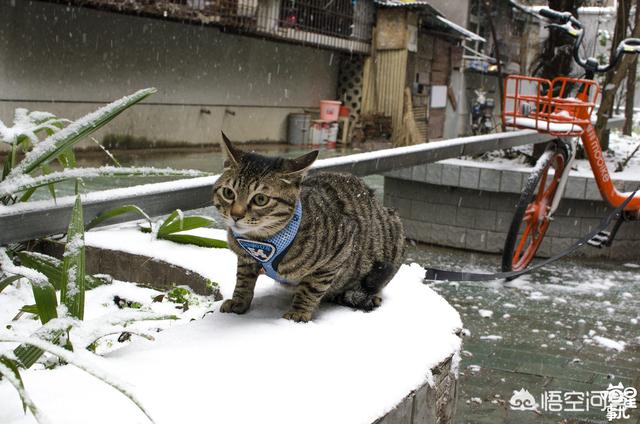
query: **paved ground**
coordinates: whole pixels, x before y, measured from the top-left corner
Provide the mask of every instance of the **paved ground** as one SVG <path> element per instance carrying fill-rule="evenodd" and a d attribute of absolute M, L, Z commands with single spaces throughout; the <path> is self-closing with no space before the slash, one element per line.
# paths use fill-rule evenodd
<path fill-rule="evenodd" d="M 632 386 L 640 390 L 640 268 L 640 254 L 636 264 L 605 265 L 567 260 L 558 263 L 539 273 L 507 283 L 440 283 L 432 285 L 459 310 L 469 334 L 465 339 L 456 417 L 456 423 L 538 423 L 607 422 L 605 411 L 576 412 L 511 411 L 508 404 L 514 390 L 527 389 L 539 403 L 543 391 L 580 392 L 606 390 L 610 384 Z M 499 257 L 425 246 L 415 246 L 410 249 L 409 260 L 452 269 L 495 270 Z M 626 343 L 624 350 L 620 351 L 605 348 L 597 343 L 598 335 Z M 620 422 L 640 423 L 640 411 L 636 408 L 629 419 Z M 569 395 L 568 401 L 577 401 L 580 395 Z M 563 408 L 571 408 L 565 402 Z"/>

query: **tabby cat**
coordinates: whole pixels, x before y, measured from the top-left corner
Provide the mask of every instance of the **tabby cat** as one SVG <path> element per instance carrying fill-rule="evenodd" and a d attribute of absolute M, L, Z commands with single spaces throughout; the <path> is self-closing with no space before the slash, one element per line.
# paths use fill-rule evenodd
<path fill-rule="evenodd" d="M 228 138 L 222 133 L 226 157 L 224 171 L 215 184 L 213 192 L 213 203 L 227 224 L 229 246 L 237 255 L 237 281 L 233 296 L 222 304 L 221 311 L 242 314 L 248 310 L 253 299 L 256 280 L 262 269 L 280 281 L 296 285 L 292 303 L 284 318 L 298 322 L 308 322 L 321 301 L 329 301 L 367 311 L 377 308 L 381 303 L 380 293 L 396 273 L 403 260 L 405 241 L 401 220 L 395 212 L 382 206 L 373 193 L 359 178 L 347 174 L 323 173 L 304 178 L 319 153 L 314 151 L 294 159 L 271 157 L 242 151 L 232 145 Z M 278 249 L 282 250 L 272 265 L 266 265 L 264 261 Z M 289 246 L 278 246 L 282 237 L 290 237 Z"/>

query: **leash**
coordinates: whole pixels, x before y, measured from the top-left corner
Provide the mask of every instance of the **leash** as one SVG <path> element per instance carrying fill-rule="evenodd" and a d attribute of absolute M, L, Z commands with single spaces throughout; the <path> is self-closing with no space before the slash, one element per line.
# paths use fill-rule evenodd
<path fill-rule="evenodd" d="M 602 233 L 615 220 L 619 222 L 624 219 L 623 214 L 623 210 L 634 197 L 638 189 L 636 189 L 626 200 L 601 221 L 598 227 L 564 251 L 552 257 L 520 271 L 500 272 L 491 274 L 451 271 L 425 267 L 425 275 L 424 280 L 433 281 L 489 281 L 501 279 L 512 279 L 539 269 L 572 253 L 580 248 Z"/>

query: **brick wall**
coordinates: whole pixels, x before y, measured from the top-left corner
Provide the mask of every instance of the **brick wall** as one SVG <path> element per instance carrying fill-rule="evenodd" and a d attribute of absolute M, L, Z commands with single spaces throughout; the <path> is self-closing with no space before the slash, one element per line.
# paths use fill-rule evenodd
<path fill-rule="evenodd" d="M 384 186 L 384 204 L 397 210 L 404 222 L 408 238 L 427 243 L 484 252 L 501 253 L 519 196 L 529 174 L 526 168 L 519 170 L 489 168 L 483 164 L 457 160 L 449 160 L 398 170 L 386 174 Z M 571 176 L 562 200 L 539 251 L 540 256 L 547 257 L 562 251 L 592 230 L 612 209 L 603 202 L 593 179 L 577 176 Z M 615 257 L 623 259 L 637 259 L 640 254 L 640 223 L 631 222 L 623 225 L 611 248 L 599 249 L 587 246 L 579 250 L 576 255 L 591 257 Z M 619 188 L 629 191 L 638 186 L 639 182 L 618 180 L 614 182 Z"/>

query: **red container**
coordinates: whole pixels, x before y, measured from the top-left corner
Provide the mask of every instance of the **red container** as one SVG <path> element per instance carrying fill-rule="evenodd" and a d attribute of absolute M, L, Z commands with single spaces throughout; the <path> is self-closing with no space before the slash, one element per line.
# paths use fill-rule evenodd
<path fill-rule="evenodd" d="M 341 106 L 340 108 L 339 115 L 341 117 L 347 117 L 347 119 L 350 115 L 350 108 L 345 106 Z"/>
<path fill-rule="evenodd" d="M 341 101 L 325 100 L 320 100 L 320 119 L 327 121 L 337 121 L 341 105 Z"/>

